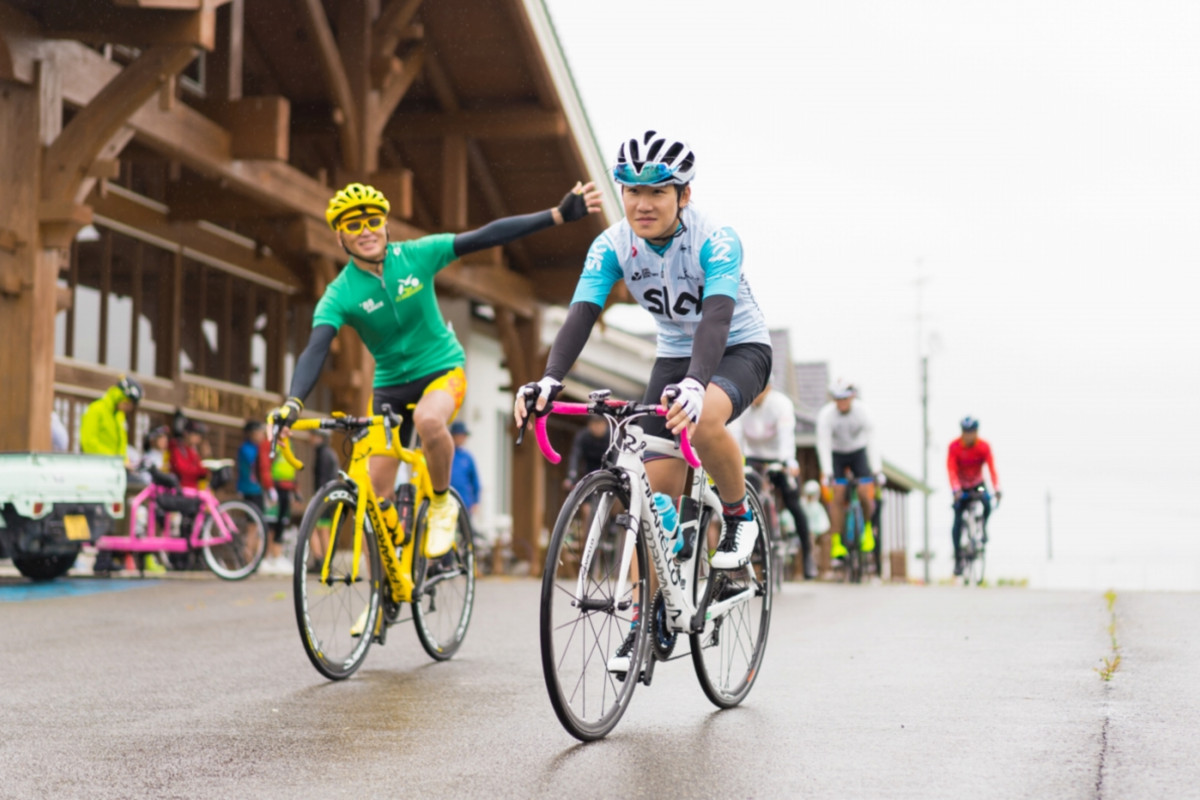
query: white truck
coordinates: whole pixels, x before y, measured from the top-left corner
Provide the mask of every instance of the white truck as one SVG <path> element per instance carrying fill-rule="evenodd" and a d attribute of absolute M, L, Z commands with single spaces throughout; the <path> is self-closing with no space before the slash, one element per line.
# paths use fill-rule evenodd
<path fill-rule="evenodd" d="M 0 453 L 0 556 L 7 555 L 23 576 L 36 580 L 51 580 L 65 574 L 73 564 L 83 544 L 96 542 L 100 537 L 114 532 L 125 515 L 126 473 L 122 459 L 117 457 L 60 453 Z"/>

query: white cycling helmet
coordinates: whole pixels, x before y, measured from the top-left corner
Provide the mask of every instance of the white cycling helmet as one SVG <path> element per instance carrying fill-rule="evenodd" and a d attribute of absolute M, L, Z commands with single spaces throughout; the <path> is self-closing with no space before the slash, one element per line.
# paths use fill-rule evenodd
<path fill-rule="evenodd" d="M 820 484 L 815 480 L 810 479 L 803 484 L 802 491 L 803 495 L 815 495 L 820 493 Z"/>
<path fill-rule="evenodd" d="M 836 400 L 846 399 L 855 396 L 857 392 L 856 387 L 849 382 L 843 379 L 838 379 L 830 389 L 830 395 Z"/>
<path fill-rule="evenodd" d="M 620 146 L 612 171 L 614 180 L 621 185 L 687 185 L 695 176 L 695 156 L 689 145 L 681 140 L 667 138 L 653 130 L 648 130 L 643 134 L 624 140 Z"/>

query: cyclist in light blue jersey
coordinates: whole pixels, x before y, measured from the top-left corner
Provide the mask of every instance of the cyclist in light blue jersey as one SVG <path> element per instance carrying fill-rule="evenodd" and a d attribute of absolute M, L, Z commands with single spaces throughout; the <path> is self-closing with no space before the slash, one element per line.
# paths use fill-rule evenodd
<path fill-rule="evenodd" d="M 671 408 L 665 420 L 649 418 L 642 424 L 647 433 L 660 436 L 676 435 L 687 425 L 694 445 L 725 502 L 724 533 L 710 562 L 715 569 L 734 569 L 748 562 L 760 528 L 747 505 L 742 453 L 725 425 L 741 414 L 765 387 L 771 370 L 772 354 L 767 325 L 743 272 L 743 250 L 737 234 L 692 206 L 690 184 L 695 172 L 695 155 L 684 141 L 667 138 L 651 130 L 622 142 L 612 174 L 620 185 L 625 218 L 602 233 L 591 246 L 566 319 L 551 350 L 544 378 L 519 388 L 514 409 L 518 426 L 526 424 L 530 400 L 541 414 L 562 388 L 562 380 L 582 350 L 613 286 L 622 279 L 635 299 L 654 317 L 658 329 L 656 358 L 644 398 L 646 403 L 660 402 Z M 646 467 L 653 489 L 677 496 L 682 493 L 686 465 L 678 459 L 648 460 Z"/>

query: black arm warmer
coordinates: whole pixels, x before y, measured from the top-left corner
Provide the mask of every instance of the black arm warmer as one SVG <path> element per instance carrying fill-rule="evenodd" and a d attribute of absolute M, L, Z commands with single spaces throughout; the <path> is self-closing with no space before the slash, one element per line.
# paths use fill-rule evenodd
<path fill-rule="evenodd" d="M 601 306 L 588 302 L 576 302 L 570 306 L 566 320 L 556 336 L 548 358 L 545 374 L 554 379 L 561 382 L 584 348 L 592 329 L 602 310 Z"/>
<path fill-rule="evenodd" d="M 332 325 L 317 325 L 312 331 L 308 344 L 297 360 L 294 370 L 288 395 L 297 398 L 303 402 L 316 384 L 332 343 L 338 330 Z"/>
<path fill-rule="evenodd" d="M 506 217 L 492 222 L 480 228 L 455 235 L 453 243 L 455 254 L 459 257 L 495 246 L 506 244 L 522 237 L 554 226 L 555 222 L 550 210 L 525 215 Z"/>
<path fill-rule="evenodd" d="M 694 378 L 703 385 L 707 385 L 725 353 L 735 303 L 734 299 L 725 295 L 715 295 L 704 300 L 702 317 L 694 335 L 692 355 L 686 377 Z"/>

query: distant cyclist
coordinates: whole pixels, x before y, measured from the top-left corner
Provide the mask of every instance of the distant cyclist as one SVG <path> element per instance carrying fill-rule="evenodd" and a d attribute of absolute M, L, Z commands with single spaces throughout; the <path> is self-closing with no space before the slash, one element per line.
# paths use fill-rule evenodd
<path fill-rule="evenodd" d="M 967 416 L 960 421 L 961 437 L 951 442 L 948 451 L 947 466 L 951 488 L 954 496 L 954 519 L 952 534 L 955 558 L 954 576 L 960 576 L 965 568 L 960 545 L 963 516 L 974 490 L 981 487 L 986 490 L 980 495 L 984 508 L 984 538 L 986 542 L 987 521 L 991 511 L 991 504 L 983 476 L 983 466 L 987 466 L 997 501 L 1002 497 L 990 444 L 978 436 L 979 422 L 975 417 Z"/>
<path fill-rule="evenodd" d="M 597 415 L 590 415 L 586 425 L 575 434 L 568 464 L 568 473 L 564 483 L 564 489 L 571 490 L 579 478 L 602 467 L 604 457 L 610 444 L 608 426 L 604 417 Z"/>
<path fill-rule="evenodd" d="M 312 332 L 306 348 L 298 358 L 285 404 L 271 413 L 274 433 L 291 425 L 303 409 L 303 400 L 315 386 L 334 338 L 343 324 L 354 328 L 375 360 L 373 410 L 387 404 L 404 419 L 399 435 L 405 443 L 414 427 L 420 436 L 434 492 L 430 507 L 426 555 L 447 553 L 453 542 L 458 507 L 448 498 L 454 445 L 448 426 L 463 403 L 466 389 L 464 350 L 443 319 L 433 287 L 436 273 L 463 255 L 513 242 L 521 237 L 601 211 L 600 192 L 591 184 L 577 184 L 555 208 L 531 214 L 502 218 L 470 232 L 434 234 L 407 241 L 390 242 L 387 225 L 390 203 L 376 188 L 354 182 L 336 193 L 326 209 L 326 220 L 351 261 L 325 290 L 314 311 Z M 391 497 L 400 462 L 393 456 L 373 456 L 369 466 L 374 491 L 381 497 Z M 379 442 L 382 451 L 392 444 Z"/>
<path fill-rule="evenodd" d="M 696 169 L 695 154 L 685 142 L 649 130 L 622 141 L 611 174 L 620 187 L 625 218 L 602 233 L 591 246 L 566 319 L 553 344 L 543 379 L 519 388 L 513 410 L 518 427 L 527 424 L 526 400 L 534 400 L 538 414 L 549 413 L 548 405 L 563 388 L 562 381 L 581 352 L 614 284 L 622 280 L 637 302 L 653 316 L 657 329 L 656 356 L 642 401 L 669 406 L 666 419 L 647 417 L 641 424 L 648 435 L 668 438 L 688 428 L 695 448 L 716 485 L 723 505 L 724 532 L 709 563 L 716 569 L 737 569 L 749 561 L 760 529 L 747 501 L 742 453 L 725 424 L 739 416 L 767 384 L 773 357 L 767 325 L 745 275 L 741 243 L 735 231 L 693 207 L 691 184 Z M 683 493 L 686 465 L 682 460 L 647 457 L 645 466 L 652 488 L 676 497 Z M 608 662 L 610 672 L 627 671 L 634 630 Z"/>
<path fill-rule="evenodd" d="M 833 493 L 830 511 L 834 541 L 831 555 L 838 557 L 843 554 L 839 536 L 844 522 L 845 485 L 835 481 L 844 477 L 848 469 L 858 481 L 858 496 L 863 509 L 864 520 L 873 519 L 875 491 L 875 476 L 883 471 L 879 456 L 872 444 L 873 424 L 867 408 L 857 397 L 857 389 L 853 384 L 839 380 L 830 389 L 831 400 L 818 413 L 816 423 L 817 451 L 821 473 L 821 484 Z"/>
<path fill-rule="evenodd" d="M 816 567 L 811 548 L 811 540 L 806 517 L 801 507 L 798 480 L 800 470 L 796 455 L 795 426 L 795 409 L 792 400 L 785 394 L 768 385 L 754 400 L 739 419 L 730 425 L 745 455 L 747 465 L 759 471 L 772 463 L 783 464 L 783 470 L 773 470 L 768 473 L 769 478 L 783 500 L 784 505 L 795 521 L 797 535 L 801 543 L 805 579 L 816 578 Z"/>

